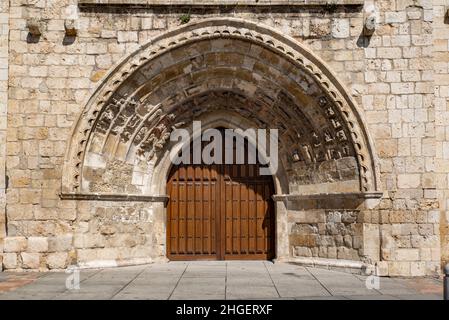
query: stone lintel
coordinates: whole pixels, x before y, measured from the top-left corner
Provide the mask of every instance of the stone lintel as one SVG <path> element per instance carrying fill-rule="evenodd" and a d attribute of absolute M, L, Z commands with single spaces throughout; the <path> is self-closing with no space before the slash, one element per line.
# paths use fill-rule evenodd
<path fill-rule="evenodd" d="M 144 195 L 139 195 L 117 194 L 108 194 L 86 193 L 60 193 L 60 199 L 65 200 L 80 200 L 103 201 L 119 201 L 142 202 L 156 202 L 167 203 L 169 199 L 169 196 L 165 195 L 148 196 Z"/>
<path fill-rule="evenodd" d="M 292 200 L 290 201 L 304 200 L 327 199 L 380 199 L 384 193 L 380 192 L 348 192 L 346 193 L 331 193 L 309 194 L 291 194 L 275 195 L 272 197 L 274 201 L 287 201 Z"/>
<path fill-rule="evenodd" d="M 324 6 L 328 7 L 337 6 L 362 6 L 366 0 L 336 0 L 332 1 L 324 0 L 258 0 L 260 1 L 252 0 L 174 0 L 169 1 L 165 0 L 79 0 L 77 4 L 81 7 L 104 6 L 117 6 L 140 7 L 163 6 L 191 6 L 202 7 L 206 6 L 210 7 L 217 6 L 256 6 L 260 7 L 267 6 Z"/>

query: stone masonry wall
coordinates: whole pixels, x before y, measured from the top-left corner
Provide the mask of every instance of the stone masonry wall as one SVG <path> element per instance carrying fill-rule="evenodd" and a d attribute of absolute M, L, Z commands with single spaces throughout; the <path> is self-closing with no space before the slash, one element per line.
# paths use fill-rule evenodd
<path fill-rule="evenodd" d="M 435 124 L 436 146 L 436 158 L 435 162 L 436 172 L 436 185 L 441 213 L 440 222 L 442 263 L 449 263 L 449 179 L 448 175 L 449 169 L 449 129 L 448 125 L 449 121 L 449 18 L 448 14 L 449 4 L 448 0 L 433 1 L 434 5 L 434 26 L 433 31 L 434 57 L 433 64 L 434 62 L 435 98 L 435 107 L 436 111 Z"/>
<path fill-rule="evenodd" d="M 0 270 L 2 270 L 3 254 L 3 240 L 6 235 L 5 223 L 6 219 L 6 195 L 5 191 L 6 185 L 6 171 L 5 173 L 6 165 L 6 137 L 7 121 L 8 87 L 8 52 L 9 38 L 8 40 L 9 32 L 9 1 L 2 1 L 0 4 Z"/>
<path fill-rule="evenodd" d="M 113 9 L 94 7 L 77 12 L 75 0 L 51 1 L 33 1 L 11 0 L 9 27 L 9 58 L 5 60 L 2 44 L 6 42 L 0 38 L 0 142 L 5 131 L 6 93 L 4 66 L 9 64 L 9 90 L 6 153 L 6 174 L 9 178 L 7 197 L 8 236 L 5 242 L 3 265 L 4 269 L 59 269 L 80 261 L 145 259 L 163 256 L 163 215 L 156 214 L 154 219 L 128 224 L 128 216 L 138 216 L 146 205 L 65 200 L 59 198 L 63 163 L 71 128 L 95 87 L 116 63 L 153 37 L 184 23 L 198 21 L 207 17 L 237 17 L 269 25 L 305 44 L 327 63 L 343 82 L 359 105 L 377 152 L 383 198 L 377 203 L 354 208 L 336 207 L 328 209 L 321 203 L 319 208 L 292 209 L 289 213 L 290 248 L 292 254 L 357 260 L 367 256 L 380 259 L 379 267 L 382 275 L 405 276 L 432 275 L 440 271 L 441 256 L 448 258 L 447 214 L 440 215 L 439 205 L 445 211 L 448 192 L 447 171 L 447 102 L 448 94 L 447 26 L 444 22 L 445 3 L 441 0 L 433 7 L 431 0 L 365 0 L 365 7 L 374 6 L 378 15 L 378 27 L 373 35 L 366 34 L 363 28 L 365 14 L 363 9 L 354 7 L 328 7 L 253 9 L 240 8 L 224 11 L 217 9 L 197 10 L 167 8 Z M 31 37 L 26 26 L 31 17 L 41 18 L 43 31 L 41 37 Z M 76 37 L 65 37 L 64 18 L 75 15 L 78 32 Z M 0 246 L 2 235 L 2 193 L 4 189 L 1 142 L 0 147 Z M 7 26 L 1 27 L 7 17 L 0 11 L 0 37 L 8 34 Z M 107 227 L 98 224 L 107 215 Z M 3 0 L 0 10 L 7 11 Z"/>
<path fill-rule="evenodd" d="M 289 237 L 290 245 L 293 249 L 292 256 L 297 257 L 316 257 L 328 259 L 339 259 L 369 262 L 365 254 L 363 243 L 364 213 L 355 201 L 348 200 L 338 201 L 334 200 L 332 204 L 324 205 L 323 208 L 317 209 L 316 200 L 302 200 L 289 202 L 289 225 L 290 233 Z M 337 209 L 346 207 L 348 209 Z"/>
<path fill-rule="evenodd" d="M 372 37 L 365 39 L 365 84 L 362 101 L 367 123 L 378 152 L 384 197 L 372 217 L 379 224 L 381 240 L 381 271 L 393 275 L 425 275 L 439 270 L 440 260 L 440 249 L 439 214 L 435 191 L 434 166 L 435 149 L 434 106 L 434 85 L 432 63 L 433 48 L 432 35 L 433 12 L 432 1 L 398 1 L 376 1 L 380 24 Z"/>
<path fill-rule="evenodd" d="M 61 186 L 62 166 L 71 128 L 94 88 L 110 68 L 126 55 L 132 52 L 158 34 L 182 24 L 185 12 L 157 9 L 119 10 L 85 10 L 76 14 L 78 33 L 75 39 L 68 39 L 64 35 L 64 19 L 76 9 L 76 1 L 31 1 L 24 5 L 23 1 L 11 1 L 9 60 L 10 64 L 7 157 L 7 173 L 10 178 L 7 201 L 8 215 L 8 239 L 4 254 L 8 259 L 3 263 L 6 269 L 32 269 L 63 268 L 74 261 L 91 259 L 96 260 L 120 259 L 119 255 L 133 256 L 124 252 L 142 244 L 138 241 L 127 249 L 117 242 L 98 240 L 111 235 L 98 235 L 94 226 L 87 229 L 81 218 L 84 206 L 94 206 L 100 204 L 70 200 L 60 200 L 58 196 Z M 341 9 L 337 12 L 328 12 L 319 7 L 304 11 L 300 9 L 276 9 L 273 13 L 257 10 L 253 12 L 243 9 L 228 14 L 216 9 L 192 11 L 189 17 L 191 23 L 209 17 L 228 15 L 259 21 L 282 30 L 296 38 L 304 41 L 321 56 L 326 59 L 346 83 L 364 81 L 361 73 L 363 49 L 357 47 L 355 41 L 361 31 L 363 15 L 359 10 Z M 43 31 L 41 37 L 30 37 L 26 24 L 31 17 L 42 19 Z M 153 244 L 154 251 L 166 240 L 158 238 L 156 245 L 151 237 L 143 240 L 148 244 Z M 123 230 L 123 222 L 111 220 L 111 225 Z M 49 242 L 56 242 L 52 250 L 46 249 Z M 120 215 L 120 208 L 117 203 L 115 215 Z M 350 36 L 355 42 L 348 42 Z M 350 23 L 358 28 L 350 28 Z"/>

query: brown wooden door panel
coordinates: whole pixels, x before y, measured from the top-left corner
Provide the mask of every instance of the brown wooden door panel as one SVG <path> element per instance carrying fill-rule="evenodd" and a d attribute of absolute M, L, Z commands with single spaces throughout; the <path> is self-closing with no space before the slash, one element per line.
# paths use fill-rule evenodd
<path fill-rule="evenodd" d="M 258 176 L 259 166 L 244 164 L 242 165 L 182 165 L 173 167 L 169 176 L 167 188 L 170 198 L 167 208 L 167 255 L 170 260 L 222 260 L 269 259 L 274 258 L 274 206 L 271 197 L 274 191 L 273 182 L 271 176 Z"/>

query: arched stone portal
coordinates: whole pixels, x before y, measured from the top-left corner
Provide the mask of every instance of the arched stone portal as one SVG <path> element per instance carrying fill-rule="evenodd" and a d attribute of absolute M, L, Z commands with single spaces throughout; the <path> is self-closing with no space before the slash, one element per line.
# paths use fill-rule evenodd
<path fill-rule="evenodd" d="M 154 201 L 157 210 L 164 211 L 161 202 L 166 194 L 165 187 L 170 166 L 167 159 L 172 145 L 169 141 L 170 132 L 175 128 L 189 127 L 193 120 L 202 119 L 206 122 L 212 119 L 233 123 L 235 127 L 272 128 L 279 129 L 279 147 L 280 169 L 275 176 L 277 198 L 276 211 L 277 258 L 285 258 L 296 253 L 294 248 L 321 247 L 308 236 L 304 239 L 304 229 L 316 227 L 304 219 L 305 227 L 294 218 L 288 222 L 288 212 L 303 212 L 310 209 L 313 215 L 320 216 L 310 202 L 297 204 L 297 196 L 331 194 L 333 209 L 358 209 L 363 201 L 360 196 L 378 191 L 379 185 L 374 153 L 365 127 L 354 102 L 343 86 L 321 60 L 299 43 L 268 27 L 238 19 L 212 19 L 184 26 L 157 37 L 125 59 L 109 73 L 90 99 L 76 124 L 66 157 L 62 189 L 62 197 L 108 199 Z M 362 247 L 353 247 L 345 257 L 361 261 L 367 256 L 375 259 L 376 253 L 369 253 Z M 363 238 L 363 225 L 358 225 L 351 212 L 348 225 L 354 237 Z M 335 195 L 349 195 L 350 200 L 335 200 Z M 330 214 L 326 210 L 323 217 L 325 221 Z"/>

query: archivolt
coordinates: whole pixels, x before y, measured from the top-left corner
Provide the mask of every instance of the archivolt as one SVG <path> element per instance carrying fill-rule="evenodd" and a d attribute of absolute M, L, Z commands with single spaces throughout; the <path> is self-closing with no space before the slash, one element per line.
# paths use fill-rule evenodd
<path fill-rule="evenodd" d="M 63 182 L 63 193 L 83 192 L 81 184 L 87 152 L 133 164 L 151 160 L 164 146 L 173 128 L 187 124 L 202 114 L 219 110 L 228 110 L 254 120 L 261 127 L 267 128 L 274 127 L 281 129 L 281 143 L 286 163 L 298 162 L 306 165 L 352 157 L 356 159 L 360 182 L 360 191 L 378 191 L 378 185 L 374 155 L 366 129 L 355 104 L 343 86 L 329 70 L 323 62 L 302 45 L 268 27 L 238 19 L 212 19 L 181 27 L 158 37 L 121 62 L 106 78 L 90 99 L 75 126 L 66 158 Z"/>

